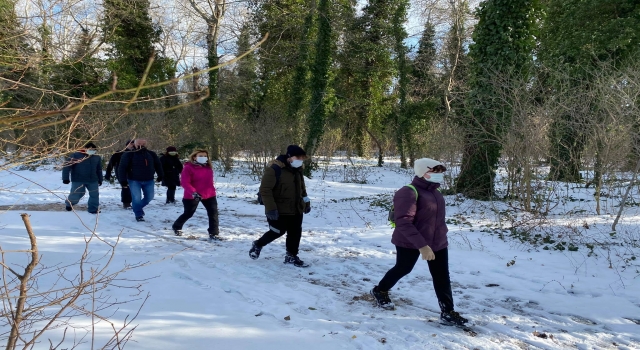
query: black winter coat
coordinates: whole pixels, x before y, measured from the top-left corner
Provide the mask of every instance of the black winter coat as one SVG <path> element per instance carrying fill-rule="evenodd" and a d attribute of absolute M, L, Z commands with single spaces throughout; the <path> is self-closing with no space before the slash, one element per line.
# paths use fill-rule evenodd
<path fill-rule="evenodd" d="M 180 186 L 180 174 L 183 169 L 183 165 L 178 156 L 174 156 L 166 154 L 163 154 L 160 158 L 164 175 L 162 182 L 162 186 L 169 187 L 176 187 Z"/>
<path fill-rule="evenodd" d="M 130 152 L 128 150 L 124 151 L 124 152 L 121 151 L 115 153 L 110 157 L 105 173 L 105 179 L 109 182 L 112 176 L 112 171 L 115 172 L 115 176 L 119 181 L 118 174 L 118 167 L 121 160 L 122 155 L 126 152 Z"/>
<path fill-rule="evenodd" d="M 81 152 L 76 152 L 66 159 L 65 165 L 62 170 L 62 181 L 81 182 L 96 182 L 103 183 L 102 164 L 101 157 L 96 155 L 91 155 Z"/>
<path fill-rule="evenodd" d="M 156 153 L 145 148 L 141 148 L 130 152 L 126 152 L 122 155 L 120 163 L 118 167 L 117 177 L 121 185 L 127 185 L 129 180 L 142 181 L 154 180 L 154 173 L 157 173 L 158 180 L 162 180 L 163 176 L 163 170 L 159 159 Z"/>

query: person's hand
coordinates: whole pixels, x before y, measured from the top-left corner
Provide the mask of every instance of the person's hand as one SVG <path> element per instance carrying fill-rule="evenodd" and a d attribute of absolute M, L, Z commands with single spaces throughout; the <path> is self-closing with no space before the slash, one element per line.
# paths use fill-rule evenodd
<path fill-rule="evenodd" d="M 71 182 L 68 180 L 63 180 L 63 184 L 68 184 Z"/>
<path fill-rule="evenodd" d="M 121 187 L 124 188 L 128 188 L 128 183 L 126 182 L 121 182 Z"/>
<path fill-rule="evenodd" d="M 310 201 L 305 203 L 304 214 L 308 214 L 311 210 Z"/>
<path fill-rule="evenodd" d="M 157 177 L 156 182 L 162 182 L 162 177 Z"/>
<path fill-rule="evenodd" d="M 422 256 L 422 259 L 428 261 L 435 260 L 435 255 L 431 248 L 429 246 L 425 246 L 419 249 L 419 250 Z"/>
<path fill-rule="evenodd" d="M 266 215 L 269 220 L 274 220 L 272 221 L 278 220 L 279 216 L 278 210 L 271 210 L 266 212 Z"/>
<path fill-rule="evenodd" d="M 193 191 L 192 196 L 195 200 L 200 201 L 202 198 L 200 194 L 196 192 L 194 192 Z"/>
<path fill-rule="evenodd" d="M 101 186 L 102 184 L 102 182 L 98 182 L 98 185 Z"/>

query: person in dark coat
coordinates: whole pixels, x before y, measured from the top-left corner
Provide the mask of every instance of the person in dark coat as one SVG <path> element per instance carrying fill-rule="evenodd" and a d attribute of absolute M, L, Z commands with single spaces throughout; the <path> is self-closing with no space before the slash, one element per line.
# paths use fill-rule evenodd
<path fill-rule="evenodd" d="M 119 151 L 115 153 L 111 156 L 106 168 L 105 179 L 110 182 L 112 181 L 112 171 L 115 171 L 115 176 L 117 179 L 118 166 L 121 160 L 122 154 L 129 151 L 133 150 L 134 146 L 134 140 L 128 140 L 125 144 L 125 148 L 123 151 Z M 132 201 L 130 189 L 127 187 L 121 187 L 121 200 L 124 209 L 131 208 L 131 203 Z"/>
<path fill-rule="evenodd" d="M 394 309 L 394 305 L 389 298 L 389 290 L 403 277 L 410 273 L 420 257 L 427 262 L 441 311 L 440 319 L 442 324 L 463 326 L 468 320 L 455 311 L 451 286 L 448 263 L 448 248 L 447 234 L 448 230 L 445 218 L 445 203 L 443 195 L 437 190 L 443 180 L 443 174 L 446 169 L 442 163 L 429 158 L 423 158 L 414 161 L 414 168 L 415 176 L 411 184 L 415 189 L 405 186 L 396 192 L 393 200 L 394 208 L 394 219 L 396 224 L 391 241 L 396 247 L 397 254 L 395 266 L 387 272 L 380 282 L 371 291 L 379 306 L 385 309 Z"/>
<path fill-rule="evenodd" d="M 101 186 L 103 181 L 102 166 L 102 161 L 100 156 L 96 155 L 96 145 L 90 142 L 85 145 L 85 148 L 74 153 L 66 160 L 62 170 L 62 180 L 65 185 L 71 183 L 71 188 L 70 193 L 66 201 L 66 210 L 69 211 L 73 210 L 73 206 L 77 204 L 87 191 L 89 192 L 88 209 L 88 213 L 97 214 L 99 211 L 99 186 Z"/>
<path fill-rule="evenodd" d="M 161 185 L 167 187 L 167 193 L 166 204 L 175 203 L 175 197 L 176 187 L 180 185 L 180 174 L 183 169 L 183 165 L 179 157 L 176 147 L 172 146 L 166 147 L 166 153 L 159 158 L 162 165 L 164 176 Z"/>
<path fill-rule="evenodd" d="M 259 191 L 263 201 L 269 229 L 261 238 L 253 242 L 249 255 L 254 260 L 258 258 L 262 248 L 276 239 L 286 234 L 286 254 L 284 263 L 293 265 L 297 267 L 307 267 L 308 265 L 297 256 L 302 233 L 303 214 L 309 213 L 311 209 L 310 200 L 307 194 L 302 169 L 303 161 L 307 158 L 305 150 L 296 145 L 290 145 L 287 149 L 287 154 L 278 156 L 264 171 Z M 279 178 L 274 167 L 278 168 Z"/>
<path fill-rule="evenodd" d="M 132 208 L 137 221 L 144 221 L 145 214 L 143 209 L 154 197 L 154 174 L 158 174 L 156 181 L 161 182 L 163 178 L 163 170 L 159 159 L 156 153 L 146 148 L 146 140 L 140 139 L 136 139 L 134 145 L 134 151 L 123 153 L 118 169 L 118 179 L 123 187 L 130 187 L 132 198 Z"/>

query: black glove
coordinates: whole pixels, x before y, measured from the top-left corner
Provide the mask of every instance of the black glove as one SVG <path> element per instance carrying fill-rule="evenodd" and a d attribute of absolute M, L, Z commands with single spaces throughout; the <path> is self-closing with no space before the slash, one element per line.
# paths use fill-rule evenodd
<path fill-rule="evenodd" d="M 269 220 L 274 220 L 272 221 L 278 220 L 279 216 L 278 210 L 271 210 L 266 212 L 266 215 Z"/>
<path fill-rule="evenodd" d="M 311 210 L 310 202 L 307 202 L 305 203 L 304 214 L 308 214 Z"/>
<path fill-rule="evenodd" d="M 192 195 L 193 199 L 197 201 L 200 201 L 202 198 L 200 194 L 196 192 L 193 192 Z"/>
<path fill-rule="evenodd" d="M 68 180 L 63 180 L 63 184 L 68 184 L 71 182 Z"/>
<path fill-rule="evenodd" d="M 98 182 L 98 185 L 101 186 L 102 184 L 102 182 Z"/>
<path fill-rule="evenodd" d="M 157 177 L 156 182 L 162 182 L 162 177 Z"/>

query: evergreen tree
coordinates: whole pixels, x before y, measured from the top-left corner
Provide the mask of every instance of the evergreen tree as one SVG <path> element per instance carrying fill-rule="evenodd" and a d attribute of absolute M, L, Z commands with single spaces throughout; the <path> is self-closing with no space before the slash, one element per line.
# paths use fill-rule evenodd
<path fill-rule="evenodd" d="M 461 172 L 456 184 L 456 190 L 475 199 L 487 199 L 493 197 L 495 172 L 501 152 L 501 139 L 510 120 L 510 105 L 498 97 L 506 95 L 498 92 L 503 87 L 496 85 L 496 76 L 505 81 L 526 78 L 533 60 L 533 51 L 535 47 L 535 28 L 537 17 L 537 0 L 487 0 L 480 5 L 477 12 L 479 20 L 473 35 L 474 43 L 470 48 L 471 70 L 470 92 L 467 101 L 468 105 L 463 126 L 467 129 Z"/>
<path fill-rule="evenodd" d="M 408 61 L 408 49 L 404 42 L 408 36 L 404 27 L 407 17 L 407 9 L 409 5 L 408 1 L 399 1 L 395 12 L 392 18 L 392 23 L 393 35 L 395 42 L 394 51 L 394 55 L 397 66 L 398 79 L 396 88 L 397 102 L 393 110 L 393 118 L 395 122 L 396 132 L 396 141 L 401 161 L 401 167 L 406 168 L 407 164 L 406 160 L 405 145 L 405 140 L 411 140 L 412 127 L 408 127 L 411 116 L 408 115 L 409 112 L 407 94 L 410 83 L 410 79 L 409 75 L 410 65 Z"/>

